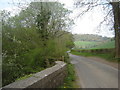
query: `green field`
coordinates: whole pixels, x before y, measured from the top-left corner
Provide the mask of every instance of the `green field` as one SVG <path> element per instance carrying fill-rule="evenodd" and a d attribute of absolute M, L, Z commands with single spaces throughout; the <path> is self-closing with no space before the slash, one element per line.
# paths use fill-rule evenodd
<path fill-rule="evenodd" d="M 74 44 L 75 42 L 75 47 L 78 49 L 94 49 L 107 48 L 114 48 L 115 46 L 115 41 L 102 42 L 88 41 L 75 41 Z"/>
<path fill-rule="evenodd" d="M 111 41 L 103 43 L 102 43 L 99 45 L 93 48 L 90 49 L 95 49 L 108 48 L 115 48 L 115 41 Z"/>
<path fill-rule="evenodd" d="M 87 48 L 91 48 L 99 44 L 99 42 L 89 41 L 76 41 L 74 42 L 77 49 L 78 48 L 84 48 L 82 49 Z"/>

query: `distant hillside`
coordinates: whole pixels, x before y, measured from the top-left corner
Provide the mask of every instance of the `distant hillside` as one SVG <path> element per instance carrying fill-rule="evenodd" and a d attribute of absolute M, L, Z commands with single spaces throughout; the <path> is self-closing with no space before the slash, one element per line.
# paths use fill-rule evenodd
<path fill-rule="evenodd" d="M 99 42 L 104 41 L 112 39 L 111 38 L 99 36 L 100 35 L 88 34 L 74 34 L 74 40 L 77 41 L 95 41 Z"/>
<path fill-rule="evenodd" d="M 98 35 L 88 34 L 75 34 L 74 37 L 74 41 L 75 39 L 74 44 L 75 42 L 75 47 L 81 49 L 90 49 L 105 48 L 114 48 L 115 47 L 114 43 L 115 45 L 115 42 L 113 38 L 103 37 Z"/>

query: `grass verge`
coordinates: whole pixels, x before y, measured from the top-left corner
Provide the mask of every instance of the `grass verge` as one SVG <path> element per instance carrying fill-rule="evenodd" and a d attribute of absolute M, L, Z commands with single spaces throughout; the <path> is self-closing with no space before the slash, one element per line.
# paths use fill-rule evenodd
<path fill-rule="evenodd" d="M 75 55 L 79 55 L 87 57 L 92 56 L 96 56 L 104 59 L 111 62 L 117 62 L 115 63 L 120 62 L 120 59 L 116 59 L 114 56 L 114 53 L 103 53 L 105 54 L 101 53 L 94 53 L 84 52 L 80 52 L 73 50 L 75 51 L 71 51 L 71 53 Z"/>
<path fill-rule="evenodd" d="M 74 68 L 75 67 L 71 64 L 67 64 L 67 72 L 68 74 L 64 81 L 64 84 L 58 88 L 77 88 L 76 85 L 77 87 L 76 82 L 76 80 L 75 82 L 76 78 Z"/>

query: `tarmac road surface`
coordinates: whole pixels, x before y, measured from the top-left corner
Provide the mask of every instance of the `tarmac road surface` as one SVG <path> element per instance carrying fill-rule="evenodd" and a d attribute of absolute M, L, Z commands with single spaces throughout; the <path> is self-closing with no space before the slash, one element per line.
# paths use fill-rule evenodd
<path fill-rule="evenodd" d="M 77 81 L 79 86 L 82 88 L 118 88 L 118 69 L 115 68 L 106 64 L 90 59 L 82 56 L 79 56 L 70 54 L 71 62 L 73 64 L 74 64 L 77 77 Z"/>

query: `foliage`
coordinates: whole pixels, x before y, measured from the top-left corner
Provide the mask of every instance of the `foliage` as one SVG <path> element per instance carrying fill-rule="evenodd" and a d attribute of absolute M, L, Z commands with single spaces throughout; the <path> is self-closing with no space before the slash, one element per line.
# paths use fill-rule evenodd
<path fill-rule="evenodd" d="M 72 24 L 71 21 L 68 16 L 70 12 L 70 11 L 66 9 L 63 5 L 57 2 L 40 2 L 38 3 L 32 2 L 27 8 L 23 10 L 17 15 L 11 17 L 7 12 L 2 11 L 3 21 L 2 23 L 3 27 L 2 37 L 3 39 L 2 48 L 3 67 L 2 74 L 3 78 L 2 82 L 4 86 L 20 78 L 33 73 L 38 72 L 44 69 L 53 65 L 54 65 L 55 58 L 59 58 L 63 56 L 64 56 L 65 59 L 67 57 L 66 51 L 73 47 L 73 40 L 72 35 L 68 30 Z M 67 63 L 67 58 L 66 60 Z"/>
<path fill-rule="evenodd" d="M 74 34 L 74 40 L 77 41 L 89 41 L 94 42 L 92 41 L 99 42 L 105 42 L 114 38 L 103 37 L 99 35 L 89 34 Z"/>
<path fill-rule="evenodd" d="M 74 50 L 73 49 L 71 53 L 75 55 L 80 55 L 88 57 L 91 56 L 95 56 L 103 58 L 108 61 L 113 62 L 118 62 L 119 60 L 115 58 L 114 52 L 110 52 L 112 53 L 108 52 L 107 54 L 107 52 L 103 54 L 104 53 L 97 53 L 83 52 L 79 52 Z"/>
<path fill-rule="evenodd" d="M 30 75 L 25 75 L 25 76 L 17 79 L 16 81 L 25 79 L 30 77 L 34 74 L 28 74 Z"/>
<path fill-rule="evenodd" d="M 67 64 L 67 72 L 68 76 L 65 78 L 64 83 L 63 85 L 58 88 L 76 88 L 74 85 L 76 77 L 75 75 L 74 66 L 71 64 Z"/>
<path fill-rule="evenodd" d="M 64 83 L 59 87 L 57 88 L 61 90 L 61 89 L 66 88 L 77 88 L 78 86 L 76 82 L 76 78 L 74 65 L 70 63 L 70 60 L 72 60 L 68 57 L 67 56 L 65 61 L 67 64 L 67 76 L 64 80 Z"/>

